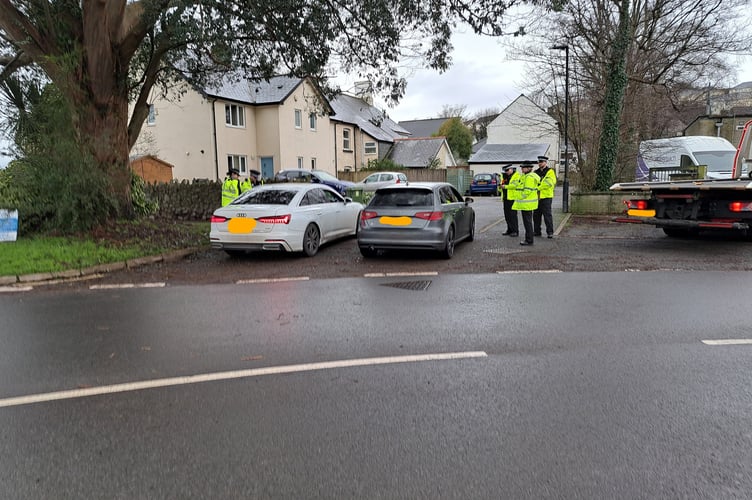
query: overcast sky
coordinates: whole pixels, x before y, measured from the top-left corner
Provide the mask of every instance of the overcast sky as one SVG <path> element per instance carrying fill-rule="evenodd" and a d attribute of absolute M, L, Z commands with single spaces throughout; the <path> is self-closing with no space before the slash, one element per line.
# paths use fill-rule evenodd
<path fill-rule="evenodd" d="M 522 83 L 525 66 L 521 63 L 509 60 L 506 55 L 505 50 L 496 39 L 469 34 L 455 34 L 453 38 L 455 49 L 452 54 L 453 62 L 452 67 L 442 75 L 430 70 L 417 71 L 414 76 L 409 77 L 405 95 L 396 108 L 389 108 L 382 102 L 376 101 L 376 105 L 385 109 L 392 120 L 399 121 L 432 118 L 437 117 L 445 105 L 466 105 L 466 117 L 473 116 L 476 112 L 494 107 L 501 110 L 526 91 Z M 752 80 L 752 56 L 739 63 L 737 80 L 735 84 Z"/>

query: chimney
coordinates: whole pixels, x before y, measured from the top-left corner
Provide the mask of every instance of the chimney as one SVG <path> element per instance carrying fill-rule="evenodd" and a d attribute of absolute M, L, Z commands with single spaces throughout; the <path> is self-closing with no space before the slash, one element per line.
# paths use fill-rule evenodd
<path fill-rule="evenodd" d="M 368 104 L 372 106 L 373 105 L 372 84 L 368 81 L 360 81 L 354 83 L 354 93 L 357 97 L 362 99 Z"/>

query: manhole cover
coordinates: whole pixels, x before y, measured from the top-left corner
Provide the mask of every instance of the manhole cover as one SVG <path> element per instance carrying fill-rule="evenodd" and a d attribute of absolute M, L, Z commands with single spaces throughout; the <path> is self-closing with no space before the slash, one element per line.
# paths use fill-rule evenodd
<path fill-rule="evenodd" d="M 430 286 L 431 282 L 430 280 L 423 280 L 419 281 L 409 281 L 405 282 L 385 283 L 381 286 L 386 286 L 408 290 L 424 291 Z"/>

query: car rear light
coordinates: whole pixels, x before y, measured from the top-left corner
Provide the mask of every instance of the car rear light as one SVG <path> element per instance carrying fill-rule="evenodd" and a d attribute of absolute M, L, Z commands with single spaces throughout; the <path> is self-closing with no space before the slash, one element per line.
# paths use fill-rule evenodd
<path fill-rule="evenodd" d="M 430 212 L 419 212 L 415 214 L 416 218 L 432 221 L 441 220 L 443 217 L 443 212 L 439 211 L 432 211 Z"/>
<path fill-rule="evenodd" d="M 745 212 L 752 211 L 752 202 L 742 201 L 734 201 L 729 203 L 729 210 L 732 212 Z"/>
<path fill-rule="evenodd" d="M 627 209 L 644 210 L 648 209 L 648 200 L 625 200 L 624 202 L 627 207 Z"/>
<path fill-rule="evenodd" d="M 211 223 L 222 223 L 227 221 L 229 219 L 227 218 L 222 216 L 212 215 L 211 219 L 210 220 Z"/>
<path fill-rule="evenodd" d="M 289 224 L 291 219 L 290 213 L 285 215 L 273 216 L 259 217 L 255 219 L 259 222 L 269 224 Z"/>
<path fill-rule="evenodd" d="M 399 184 L 401 182 L 400 178 L 397 178 L 396 180 L 396 184 Z"/>
<path fill-rule="evenodd" d="M 374 211 L 365 210 L 361 212 L 361 214 L 360 219 L 363 221 L 374 218 L 378 217 L 378 213 Z"/>

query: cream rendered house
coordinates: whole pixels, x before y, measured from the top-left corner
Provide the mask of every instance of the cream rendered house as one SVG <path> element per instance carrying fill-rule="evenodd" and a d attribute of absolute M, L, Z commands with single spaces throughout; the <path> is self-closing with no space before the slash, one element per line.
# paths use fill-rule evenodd
<path fill-rule="evenodd" d="M 367 95 L 354 96 L 346 94 L 340 94 L 331 100 L 331 105 L 334 110 L 334 115 L 330 116 L 335 140 L 335 165 L 336 171 L 358 171 L 367 166 L 369 161 L 383 159 L 390 151 L 396 139 L 409 136 L 409 132 L 398 124 L 386 116 L 384 112 L 373 106 L 371 97 Z"/>
<path fill-rule="evenodd" d="M 558 122 L 544 110 L 524 95 L 520 95 L 499 114 L 487 127 L 487 144 L 505 145 L 520 144 L 544 144 L 549 147 L 543 153 L 550 158 L 549 165 L 558 169 L 558 153 L 560 149 L 560 136 Z M 533 157 L 526 160 L 537 160 Z"/>
<path fill-rule="evenodd" d="M 268 81 L 227 81 L 218 87 L 199 90 L 184 83 L 182 98 L 178 99 L 155 98 L 150 107 L 149 116 L 130 155 L 153 155 L 173 165 L 173 178 L 177 180 L 205 179 L 222 180 L 230 167 L 238 168 L 243 178 L 253 170 L 260 172 L 262 177 L 270 178 L 279 170 L 295 168 L 320 169 L 335 174 L 334 129 L 329 118 L 333 111 L 330 105 L 312 81 L 306 78 L 275 77 Z"/>

